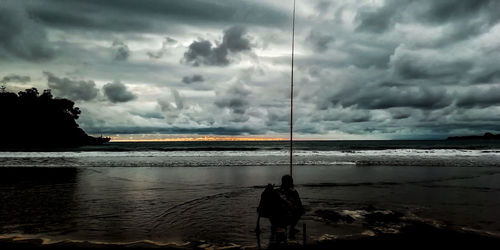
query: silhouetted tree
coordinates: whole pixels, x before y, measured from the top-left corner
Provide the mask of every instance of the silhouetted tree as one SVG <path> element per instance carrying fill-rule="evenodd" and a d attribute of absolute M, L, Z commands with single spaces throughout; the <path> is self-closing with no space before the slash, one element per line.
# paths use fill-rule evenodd
<path fill-rule="evenodd" d="M 50 90 L 46 90 L 40 95 L 36 88 L 31 88 L 17 93 L 5 92 L 0 93 L 0 115 L 1 119 L 0 126 L 0 147 L 29 147 L 60 146 L 76 146 L 80 145 L 101 143 L 110 140 L 106 138 L 96 138 L 89 136 L 80 128 L 76 121 L 81 113 L 80 109 L 74 106 L 74 102 L 67 99 L 53 98 Z"/>

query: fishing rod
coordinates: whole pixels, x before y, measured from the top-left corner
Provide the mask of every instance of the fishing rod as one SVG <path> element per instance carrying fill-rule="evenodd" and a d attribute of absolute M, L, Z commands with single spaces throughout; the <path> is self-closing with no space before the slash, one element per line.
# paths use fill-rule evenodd
<path fill-rule="evenodd" d="M 295 19 L 295 10 L 296 0 L 294 0 L 293 5 L 293 11 L 292 34 L 292 47 L 291 68 L 291 72 L 290 95 L 290 141 L 289 139 L 290 145 L 290 160 L 289 158 L 290 164 L 290 176 L 293 176 L 293 93 L 294 93 L 293 89 L 294 77 L 293 79 L 294 67 L 294 41 Z M 261 235 L 260 222 L 261 215 L 260 212 L 258 214 L 256 227 L 255 232 L 256 233 L 258 249 L 261 249 L 261 244 L 260 233 Z M 305 223 L 304 225 L 303 231 L 305 235 Z M 305 236 L 304 237 L 304 245 L 305 243 Z"/>
<path fill-rule="evenodd" d="M 295 0 L 294 0 L 293 11 L 292 33 L 292 44 L 291 69 L 291 73 L 290 94 L 290 149 L 289 164 L 290 176 L 294 177 L 293 176 L 293 108 L 294 86 L 294 41 L 295 19 Z"/>

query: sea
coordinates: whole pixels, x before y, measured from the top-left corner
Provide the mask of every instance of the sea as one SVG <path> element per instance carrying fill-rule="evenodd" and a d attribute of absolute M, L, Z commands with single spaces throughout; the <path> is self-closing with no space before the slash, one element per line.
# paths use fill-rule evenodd
<path fill-rule="evenodd" d="M 181 246 L 195 242 L 217 246 L 256 247 L 258 237 L 266 245 L 271 231 L 268 220 L 261 217 L 259 225 L 261 233 L 256 235 L 257 209 L 261 194 L 267 184 L 279 186 L 281 177 L 290 173 L 288 141 L 231 141 L 213 141 L 209 142 L 112 142 L 104 145 L 65 149 L 0 152 L 0 239 L 42 239 L 45 245 L 57 242 L 92 242 L 96 244 L 126 244 L 132 242 L 147 242 L 161 246 L 171 244 Z M 436 226 L 481 233 L 496 237 L 500 236 L 500 141 L 443 141 L 295 141 L 293 155 L 293 176 L 296 189 L 299 193 L 306 210 L 297 227 L 309 242 L 385 233 L 397 233 L 401 226 L 396 223 L 380 224 L 376 227 L 366 224 L 367 214 L 374 211 L 384 214 L 398 213 L 408 220 L 418 221 Z M 333 220 L 324 214 L 327 210 L 343 217 L 348 216 L 354 220 Z"/>

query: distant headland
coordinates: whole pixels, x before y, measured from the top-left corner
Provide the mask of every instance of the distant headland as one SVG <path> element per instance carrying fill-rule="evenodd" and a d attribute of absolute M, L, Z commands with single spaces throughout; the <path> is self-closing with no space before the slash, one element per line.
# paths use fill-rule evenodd
<path fill-rule="evenodd" d="M 102 144 L 109 141 L 111 138 L 95 137 L 89 136 L 81 129 L 76 121 L 78 119 L 81 112 L 79 108 L 74 106 L 74 102 L 70 100 L 61 98 L 53 98 L 50 90 L 44 90 L 41 95 L 36 88 L 32 88 L 21 91 L 17 94 L 3 90 L 0 93 L 0 148 L 22 148 L 71 147 Z"/>
<path fill-rule="evenodd" d="M 448 137 L 447 140 L 500 140 L 500 134 L 495 134 L 497 135 L 487 132 L 484 135 L 480 136 L 460 136 Z"/>

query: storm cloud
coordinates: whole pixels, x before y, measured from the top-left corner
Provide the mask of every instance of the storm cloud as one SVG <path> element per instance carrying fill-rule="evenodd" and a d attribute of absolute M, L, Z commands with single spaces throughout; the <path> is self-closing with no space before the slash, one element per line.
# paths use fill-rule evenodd
<path fill-rule="evenodd" d="M 218 98 L 215 102 L 215 105 L 220 108 L 228 108 L 232 113 L 241 115 L 245 113 L 249 107 L 249 101 L 248 99 L 251 92 L 243 86 L 239 85 L 233 85 L 228 89 L 218 94 Z"/>
<path fill-rule="evenodd" d="M 190 84 L 196 82 L 203 82 L 204 80 L 203 76 L 201 75 L 196 74 L 191 76 L 186 76 L 182 78 L 182 82 L 188 84 Z"/>
<path fill-rule="evenodd" d="M 28 2 L 27 7 L 29 14 L 49 26 L 61 29 L 77 29 L 90 31 L 132 32 L 164 32 L 169 25 L 178 23 L 192 25 L 208 23 L 212 24 L 227 23 L 266 25 L 272 25 L 276 26 L 288 21 L 287 13 L 258 1 L 226 1 L 222 3 L 199 0 L 172 0 L 168 1 L 146 0 L 139 2 L 132 0 L 111 0 L 105 1 L 91 0 L 87 1 L 71 0 L 62 1 L 58 0 L 43 0 L 41 1 Z M 67 9 L 78 9 L 78 11 L 68 14 Z"/>
<path fill-rule="evenodd" d="M 118 41 L 114 41 L 112 45 L 113 53 L 113 59 L 117 61 L 124 61 L 128 59 L 130 55 L 130 51 L 128 47 L 124 42 Z"/>
<path fill-rule="evenodd" d="M 12 74 L 11 74 L 4 76 L 0 81 L 2 83 L 14 82 L 19 83 L 26 83 L 31 81 L 31 77 L 29 76 L 24 76 Z"/>
<path fill-rule="evenodd" d="M 234 26 L 225 30 L 223 34 L 223 38 L 221 42 L 216 42 L 217 46 L 213 46 L 211 42 L 207 40 L 203 40 L 195 41 L 189 45 L 188 50 L 184 55 L 185 62 L 194 66 L 206 65 L 225 66 L 230 63 L 229 55 L 251 50 L 250 41 L 245 37 L 246 29 L 242 26 Z"/>
<path fill-rule="evenodd" d="M 2 1 L 0 11 L 0 23 L 2 24 L 0 27 L 0 57 L 15 57 L 30 61 L 45 61 L 52 58 L 54 54 L 54 50 L 51 43 L 48 40 L 45 28 L 37 23 L 35 19 L 27 13 L 20 3 L 13 1 Z"/>
<path fill-rule="evenodd" d="M 317 109 L 326 109 L 339 106 L 346 108 L 379 109 L 385 109 L 401 107 L 415 108 L 424 110 L 431 109 L 438 109 L 446 107 L 452 104 L 453 98 L 451 94 L 447 92 L 445 88 L 441 87 L 415 86 L 409 86 L 394 84 L 380 83 L 374 84 L 366 84 L 366 86 L 359 86 L 355 85 L 350 87 L 335 91 L 332 94 L 318 93 L 319 98 L 317 104 Z"/>
<path fill-rule="evenodd" d="M 68 99 L 74 100 L 89 101 L 97 97 L 99 91 L 96 87 L 95 81 L 89 80 L 88 81 L 82 80 L 73 80 L 68 78 L 62 77 L 58 77 L 53 74 L 49 72 L 43 72 L 47 79 L 47 83 L 49 88 L 53 90 L 53 92 L 56 96 L 70 98 Z"/>
<path fill-rule="evenodd" d="M 104 93 L 109 100 L 114 103 L 118 103 L 131 101 L 137 98 L 137 96 L 133 93 L 129 91 L 125 85 L 119 81 L 113 81 L 115 82 L 104 84 L 103 89 Z"/>
<path fill-rule="evenodd" d="M 84 1 L 72 0 L 3 1 L 0 10 L 0 62 L 3 73 L 0 77 L 2 83 L 12 82 L 12 91 L 26 87 L 52 88 L 55 95 L 77 101 L 81 111 L 80 126 L 88 131 L 100 131 L 104 133 L 152 133 L 258 135 L 287 137 L 289 126 L 292 3 L 258 0 L 211 1 L 205 0 L 136 1 L 132 0 Z M 294 126 L 298 137 L 328 139 L 445 138 L 448 134 L 500 132 L 497 125 L 500 114 L 500 71 L 497 66 L 500 55 L 500 1 L 490 0 L 421 0 L 342 1 L 322 0 L 318 1 L 297 1 L 295 35 L 295 87 Z"/>

